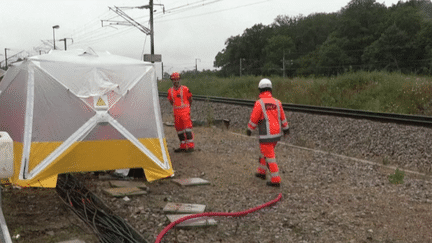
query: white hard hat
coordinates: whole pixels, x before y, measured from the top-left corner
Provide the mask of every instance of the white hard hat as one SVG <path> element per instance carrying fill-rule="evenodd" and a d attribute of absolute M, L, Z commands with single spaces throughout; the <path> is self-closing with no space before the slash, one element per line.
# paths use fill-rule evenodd
<path fill-rule="evenodd" d="M 265 78 L 263 79 L 261 79 L 258 86 L 259 89 L 270 88 L 270 89 L 272 88 L 272 84 L 270 80 Z"/>

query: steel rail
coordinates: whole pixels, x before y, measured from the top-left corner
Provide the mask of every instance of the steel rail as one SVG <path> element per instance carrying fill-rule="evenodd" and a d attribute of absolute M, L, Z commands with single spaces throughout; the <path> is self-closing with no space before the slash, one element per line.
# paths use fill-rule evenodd
<path fill-rule="evenodd" d="M 432 117 L 428 116 L 414 115 L 409 115 L 392 113 L 374 112 L 362 110 L 358 110 L 342 108 L 317 106 L 296 104 L 286 103 L 282 103 L 284 110 L 305 113 L 336 116 L 343 117 L 347 117 L 355 119 L 367 119 L 381 122 L 396 123 L 402 124 L 428 127 L 432 127 Z M 197 95 L 193 95 L 194 100 L 206 101 L 216 103 L 220 103 L 253 107 L 255 102 L 254 100 L 241 99 L 221 97 Z M 167 97 L 167 92 L 159 92 L 159 96 L 163 97 Z"/>

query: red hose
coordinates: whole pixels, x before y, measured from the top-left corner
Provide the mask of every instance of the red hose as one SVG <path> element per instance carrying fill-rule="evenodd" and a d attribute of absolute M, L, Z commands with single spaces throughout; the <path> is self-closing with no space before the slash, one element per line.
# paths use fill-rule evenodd
<path fill-rule="evenodd" d="M 177 224 L 178 224 L 189 219 L 202 217 L 211 216 L 226 216 L 237 217 L 244 216 L 248 214 L 256 211 L 276 203 L 277 202 L 282 198 L 282 194 L 280 193 L 277 198 L 273 200 L 263 204 L 257 207 L 249 209 L 245 211 L 239 212 L 225 213 L 227 212 L 210 212 L 195 214 L 183 217 L 171 223 L 166 227 L 162 230 L 156 239 L 155 243 L 160 243 L 164 235 L 172 228 Z"/>

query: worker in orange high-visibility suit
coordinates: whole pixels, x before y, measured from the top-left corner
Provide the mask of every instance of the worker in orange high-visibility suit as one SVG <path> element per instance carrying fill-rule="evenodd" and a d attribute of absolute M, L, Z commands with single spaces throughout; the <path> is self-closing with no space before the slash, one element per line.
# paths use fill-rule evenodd
<path fill-rule="evenodd" d="M 175 72 L 169 77 L 172 81 L 173 85 L 168 91 L 168 99 L 172 106 L 173 106 L 173 110 L 175 122 L 175 128 L 177 132 L 178 136 L 180 140 L 180 147 L 174 150 L 174 152 L 193 152 L 195 147 L 193 139 L 195 138 L 192 131 L 192 127 L 193 129 L 190 113 L 190 107 L 192 103 L 192 94 L 186 86 L 180 84 L 180 73 Z"/>
<path fill-rule="evenodd" d="M 252 131 L 258 127 L 260 150 L 261 154 L 259 158 L 259 166 L 255 175 L 256 176 L 264 180 L 266 179 L 266 169 L 269 169 L 271 176 L 271 180 L 267 182 L 268 186 L 280 187 L 281 178 L 280 178 L 278 166 L 276 162 L 275 151 L 275 146 L 282 136 L 289 135 L 289 126 L 282 105 L 280 101 L 272 96 L 272 82 L 268 79 L 261 79 L 258 86 L 260 92 L 259 99 L 256 101 L 252 111 L 248 125 L 247 134 L 249 137 L 252 133 Z"/>

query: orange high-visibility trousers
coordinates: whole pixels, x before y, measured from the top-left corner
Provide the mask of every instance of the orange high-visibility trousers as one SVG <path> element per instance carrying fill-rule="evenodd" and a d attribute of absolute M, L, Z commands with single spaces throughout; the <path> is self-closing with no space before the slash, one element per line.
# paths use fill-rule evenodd
<path fill-rule="evenodd" d="M 174 110 L 175 129 L 176 129 L 180 142 L 180 148 L 182 149 L 195 148 L 193 139 L 194 137 L 192 130 L 193 127 L 192 122 L 190 116 L 190 109 L 180 111 Z"/>
<path fill-rule="evenodd" d="M 275 152 L 274 152 L 277 142 L 270 142 L 268 143 L 260 143 L 260 150 L 261 154 L 259 160 L 259 167 L 257 168 L 257 172 L 263 175 L 266 175 L 266 169 L 268 168 L 270 172 L 271 176 L 271 182 L 274 183 L 280 183 L 281 179 L 279 175 L 279 169 L 277 163 L 276 164 Z"/>

